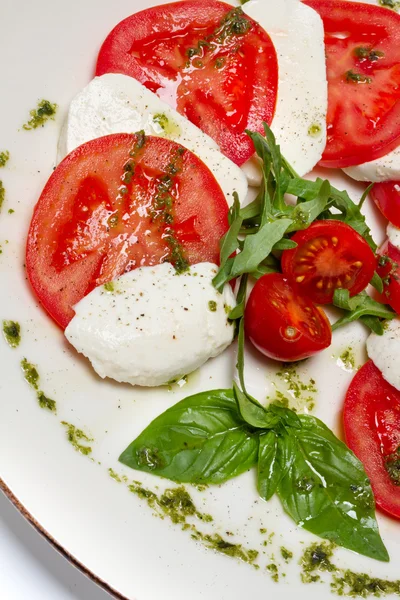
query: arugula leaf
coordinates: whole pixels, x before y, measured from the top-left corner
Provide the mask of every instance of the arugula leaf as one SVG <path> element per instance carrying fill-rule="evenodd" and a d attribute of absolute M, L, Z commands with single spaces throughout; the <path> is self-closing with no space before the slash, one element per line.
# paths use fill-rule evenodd
<path fill-rule="evenodd" d="M 284 464 L 281 446 L 281 439 L 274 430 L 260 434 L 259 441 L 258 472 L 257 486 L 260 497 L 267 501 L 274 495 L 281 480 L 290 465 Z"/>
<path fill-rule="evenodd" d="M 292 216 L 294 223 L 289 229 L 290 232 L 305 229 L 310 226 L 313 221 L 325 210 L 328 205 L 330 196 L 331 188 L 329 181 L 326 180 L 321 183 L 321 186 L 317 196 L 314 198 L 305 202 L 299 203 L 296 205 L 293 211 Z"/>
<path fill-rule="evenodd" d="M 232 268 L 234 262 L 234 258 L 232 257 L 227 260 L 223 266 L 221 266 L 218 272 L 212 281 L 213 285 L 218 291 L 222 292 L 224 286 L 226 282 L 230 281 L 231 277 L 230 276 Z"/>
<path fill-rule="evenodd" d="M 344 309 L 347 313 L 332 325 L 332 331 L 333 331 L 346 324 L 357 320 L 361 320 L 366 325 L 376 332 L 382 331 L 380 335 L 384 332 L 379 327 L 376 320 L 371 320 L 371 318 L 388 319 L 393 319 L 396 315 L 388 306 L 375 301 L 364 292 L 351 298 L 348 290 L 339 289 L 334 292 L 333 304 L 338 307 Z"/>
<path fill-rule="evenodd" d="M 365 325 L 373 332 L 377 334 L 378 335 L 383 335 L 384 333 L 384 329 L 382 321 L 377 317 L 369 316 L 362 316 L 359 320 Z"/>
<path fill-rule="evenodd" d="M 281 240 L 285 232 L 292 223 L 290 219 L 281 219 L 274 222 L 270 222 L 261 227 L 258 233 L 246 237 L 242 251 L 235 257 L 230 276 L 232 278 L 247 272 L 251 272 L 257 269 L 258 265 L 270 254 L 273 247 L 277 242 Z"/>
<path fill-rule="evenodd" d="M 282 251 L 288 249 L 292 249 L 297 247 L 297 243 L 291 240 L 292 239 L 283 238 L 273 246 L 272 250 L 273 252 L 278 251 Z"/>
<path fill-rule="evenodd" d="M 361 209 L 370 192 L 375 185 L 374 181 L 373 183 L 370 183 L 364 191 L 361 198 L 359 203 L 358 206 Z"/>
<path fill-rule="evenodd" d="M 243 316 L 245 307 L 247 286 L 248 275 L 244 274 L 241 279 L 239 288 L 236 300 L 237 303 L 235 307 L 230 311 L 229 316 L 229 320 L 235 320 L 240 318 Z"/>
<path fill-rule="evenodd" d="M 281 438 L 283 463 L 287 469 L 277 488 L 278 495 L 286 512 L 292 517 L 295 522 L 314 534 L 359 553 L 381 561 L 389 561 L 389 556 L 380 537 L 374 513 L 375 503 L 370 483 L 360 462 L 350 450 L 318 419 L 309 415 L 300 415 L 302 429 L 289 429 Z"/>
<path fill-rule="evenodd" d="M 270 267 L 260 264 L 257 268 L 256 270 L 250 272 L 249 275 L 251 275 L 254 279 L 258 280 L 259 279 L 266 274 L 278 272 L 278 268 Z"/>
<path fill-rule="evenodd" d="M 119 458 L 120 462 L 134 469 L 151 473 L 181 483 L 205 483 L 216 484 L 221 483 L 247 470 L 256 463 L 258 451 L 258 437 L 241 418 L 232 390 L 215 390 L 188 397 L 166 411 L 154 420 L 126 449 Z"/>
<path fill-rule="evenodd" d="M 376 271 L 375 271 L 370 283 L 378 292 L 378 293 L 382 294 L 383 292 L 384 287 L 383 286 L 383 281 Z"/>

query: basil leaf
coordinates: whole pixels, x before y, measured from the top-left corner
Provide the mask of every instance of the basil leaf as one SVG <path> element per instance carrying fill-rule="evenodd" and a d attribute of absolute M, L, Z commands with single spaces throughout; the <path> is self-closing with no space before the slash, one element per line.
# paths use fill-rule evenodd
<path fill-rule="evenodd" d="M 319 536 L 361 554 L 382 561 L 389 561 L 389 555 L 380 537 L 374 511 L 375 505 L 370 483 L 361 463 L 355 456 L 321 421 L 309 415 L 300 415 L 302 428 L 290 430 L 283 434 L 281 440 L 284 463 L 288 468 L 278 486 L 277 491 L 285 510 L 298 525 Z"/>
<path fill-rule="evenodd" d="M 378 293 L 382 294 L 383 292 L 383 283 L 382 278 L 378 275 L 379 274 L 375 271 L 370 283 L 378 292 Z"/>
<path fill-rule="evenodd" d="M 375 301 L 364 292 L 349 299 L 349 294 L 348 290 L 336 290 L 334 296 L 334 304 L 346 310 L 347 314 L 341 318 L 332 325 L 332 331 L 337 329 L 348 323 L 361 319 L 361 317 L 376 317 L 384 319 L 392 319 L 397 315 L 388 306 Z M 363 319 L 364 324 L 368 325 L 371 321 Z M 347 292 L 347 304 L 345 299 Z"/>
<path fill-rule="evenodd" d="M 276 221 L 267 223 L 261 227 L 258 233 L 246 237 L 242 251 L 235 257 L 231 272 L 231 279 L 246 272 L 251 272 L 257 269 L 258 265 L 269 255 L 274 245 L 282 239 L 287 229 L 293 222 L 288 219 L 281 219 Z"/>
<path fill-rule="evenodd" d="M 301 422 L 297 414 L 292 410 L 278 404 L 270 404 L 268 408 L 269 411 L 278 416 L 279 416 L 281 423 L 289 427 L 298 428 L 302 428 Z"/>
<path fill-rule="evenodd" d="M 291 465 L 284 465 L 283 460 L 280 438 L 273 430 L 259 435 L 258 475 L 257 484 L 260 497 L 267 501 L 273 496 L 276 491 L 279 484 L 287 469 Z"/>
<path fill-rule="evenodd" d="M 134 469 L 151 473 L 177 482 L 188 483 L 203 483 L 218 484 L 236 476 L 252 467 L 257 462 L 258 446 L 258 437 L 242 419 L 238 411 L 236 401 L 232 390 L 214 390 L 194 395 L 181 401 L 157 417 L 127 448 L 119 458 L 120 462 Z"/>
<path fill-rule="evenodd" d="M 277 425 L 280 419 L 277 415 L 274 415 L 263 407 L 258 401 L 242 391 L 234 381 L 233 386 L 234 393 L 237 403 L 239 412 L 244 421 L 253 427 L 260 429 L 271 429 Z"/>

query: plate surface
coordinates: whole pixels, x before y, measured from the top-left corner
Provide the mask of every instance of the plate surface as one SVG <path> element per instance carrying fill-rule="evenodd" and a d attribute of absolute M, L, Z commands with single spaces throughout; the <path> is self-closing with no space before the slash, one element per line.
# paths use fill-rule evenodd
<path fill-rule="evenodd" d="M 151 5 L 151 0 L 121 0 L 117 3 L 93 0 L 56 3 L 45 0 L 15 4 L 12 0 L 3 1 L 0 26 L 2 99 L 0 150 L 9 149 L 12 158 L 0 175 L 7 193 L 0 220 L 1 271 L 0 319 L 19 320 L 22 330 L 22 344 L 13 351 L 0 339 L 1 374 L 0 385 L 0 473 L 6 489 L 62 550 L 121 596 L 133 600 L 187 600 L 236 600 L 255 593 L 271 594 L 277 600 L 293 597 L 326 599 L 330 597 L 329 583 L 308 585 L 301 584 L 299 560 L 306 545 L 318 539 L 295 527 L 283 513 L 277 500 L 265 503 L 257 498 L 253 471 L 226 484 L 201 491 L 187 487 L 198 509 L 214 516 L 213 524 L 196 523 L 197 528 L 212 534 L 216 533 L 245 548 L 259 550 L 258 569 L 208 549 L 168 519 L 157 518 L 144 500 L 131 493 L 124 481 L 119 483 L 108 475 L 110 469 L 159 493 L 171 485 L 150 475 L 144 476 L 121 466 L 117 460 L 119 453 L 156 415 L 194 391 L 230 386 L 235 362 L 234 347 L 206 365 L 181 388 L 144 390 L 100 380 L 66 342 L 62 333 L 41 310 L 27 283 L 24 268 L 25 239 L 33 207 L 54 165 L 58 135 L 71 98 L 91 79 L 98 49 L 105 36 L 116 23 L 133 12 Z M 302 389 L 300 403 L 303 407 L 315 401 L 315 413 L 340 435 L 340 411 L 344 392 L 353 375 L 338 358 L 347 347 L 353 346 L 358 366 L 365 361 L 363 345 L 366 335 L 361 325 L 355 324 L 334 335 L 333 346 L 298 370 L 299 381 L 309 388 L 310 379 L 315 379 L 317 392 Z M 379 514 L 382 535 L 393 561 L 385 566 L 340 549 L 335 551 L 335 564 L 382 577 L 397 578 L 400 525 Z M 249 391 L 261 400 L 280 391 L 288 393 L 277 365 L 268 364 L 248 348 L 245 368 Z M 34 394 L 23 379 L 19 361 L 24 357 L 38 366 L 43 391 L 57 402 L 56 416 L 39 408 Z M 42 129 L 26 132 L 21 126 L 42 97 L 59 104 L 57 116 Z M 91 455 L 85 457 L 72 448 L 61 420 L 73 424 L 93 438 Z M 364 189 L 339 173 L 328 173 L 335 185 L 346 187 L 356 199 Z M 366 208 L 379 242 L 384 236 L 384 225 L 370 204 Z M 265 566 L 276 562 L 281 581 L 276 585 Z M 280 555 L 281 545 L 294 552 L 294 559 L 287 565 Z"/>

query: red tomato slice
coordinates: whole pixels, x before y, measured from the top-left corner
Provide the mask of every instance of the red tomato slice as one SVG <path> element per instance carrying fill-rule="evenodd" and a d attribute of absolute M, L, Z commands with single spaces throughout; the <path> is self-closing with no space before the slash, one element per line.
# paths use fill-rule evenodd
<path fill-rule="evenodd" d="M 384 292 L 379 299 L 382 303 L 387 303 L 395 310 L 397 314 L 400 314 L 400 251 L 387 240 L 384 245 L 379 250 L 379 255 L 377 272 L 383 280 L 384 286 Z"/>
<path fill-rule="evenodd" d="M 244 129 L 263 132 L 262 122 L 271 123 L 275 108 L 277 93 L 278 69 L 275 49 L 268 34 L 254 21 L 245 15 L 242 10 L 216 0 L 188 0 L 153 7 L 137 13 L 120 22 L 106 38 L 99 53 L 96 74 L 120 73 L 132 76 L 187 118 L 215 140 L 223 153 L 240 166 L 254 153 L 254 147 Z"/>
<path fill-rule="evenodd" d="M 391 181 L 391 182 L 376 183 L 370 193 L 375 203 L 383 215 L 394 225 L 400 228 L 400 182 L 395 182 Z"/>
<path fill-rule="evenodd" d="M 368 244 L 355 230 L 345 223 L 334 220 L 315 221 L 307 230 L 296 232 L 292 239 L 299 245 L 295 248 L 283 251 L 281 264 L 283 273 L 297 286 L 299 291 L 307 296 L 316 303 L 327 304 L 332 302 L 335 289 L 339 288 L 348 289 L 352 297 L 365 289 L 371 280 L 376 268 L 376 261 L 375 256 Z"/>
<path fill-rule="evenodd" d="M 219 240 L 228 228 L 228 207 L 223 193 L 212 173 L 193 153 L 174 142 L 165 139 L 141 135 L 115 134 L 91 141 L 74 150 L 56 169 L 47 183 L 35 208 L 28 236 L 26 261 L 28 277 L 43 306 L 64 329 L 74 315 L 73 306 L 93 289 L 136 267 L 153 265 L 168 261 L 181 271 L 189 264 L 208 261 L 219 263 Z"/>
<path fill-rule="evenodd" d="M 273 359 L 287 362 L 300 360 L 311 356 L 324 349 L 330 345 L 332 333 L 329 321 L 323 310 L 315 305 L 306 297 L 298 293 L 285 277 L 280 273 L 266 274 L 258 280 L 249 297 L 245 312 L 245 328 L 246 334 L 255 347 L 266 356 Z"/>
<path fill-rule="evenodd" d="M 386 381 L 373 362 L 369 361 L 356 374 L 350 386 L 346 396 L 344 408 L 344 423 L 346 442 L 363 464 L 370 480 L 377 504 L 382 510 L 395 517 L 400 518 L 400 393 Z"/>
<path fill-rule="evenodd" d="M 318 12 L 324 22 L 328 85 L 328 136 L 327 145 L 320 163 L 323 167 L 341 168 L 364 163 L 384 156 L 400 144 L 400 15 L 379 6 L 339 0 L 307 0 L 305 3 Z"/>

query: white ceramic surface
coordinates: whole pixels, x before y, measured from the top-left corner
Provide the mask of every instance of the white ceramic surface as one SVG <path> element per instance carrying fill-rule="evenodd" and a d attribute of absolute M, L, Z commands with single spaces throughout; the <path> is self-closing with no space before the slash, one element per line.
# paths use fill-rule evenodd
<path fill-rule="evenodd" d="M 100 380 L 66 342 L 61 333 L 39 306 L 26 281 L 24 269 L 24 243 L 33 207 L 54 165 L 58 134 L 70 100 L 91 78 L 98 48 L 109 30 L 121 19 L 150 4 L 152 0 L 86 0 L 19 2 L 2 0 L 0 25 L 1 73 L 0 150 L 9 149 L 11 161 L 0 173 L 7 195 L 0 218 L 1 272 L 0 319 L 12 319 L 21 322 L 23 341 L 18 349 L 12 350 L 0 339 L 0 473 L 8 489 L 58 545 L 119 594 L 131 600 L 237 600 L 253 594 L 273 595 L 275 600 L 286 600 L 292 597 L 326 600 L 331 596 L 328 584 L 305 585 L 300 582 L 298 562 L 304 544 L 318 539 L 295 527 L 283 513 L 278 501 L 265 503 L 257 498 L 253 471 L 219 487 L 189 491 L 200 509 L 213 515 L 215 522 L 208 530 L 233 533 L 231 540 L 260 551 L 260 570 L 205 549 L 170 522 L 154 517 L 150 508 L 107 474 L 110 468 L 153 489 L 170 485 L 152 476 L 144 476 L 119 465 L 117 458 L 122 449 L 159 413 L 193 391 L 230 386 L 235 363 L 234 348 L 205 366 L 183 389 L 141 390 Z M 340 413 L 343 396 L 352 374 L 341 368 L 337 358 L 348 345 L 356 347 L 359 365 L 365 360 L 363 345 L 366 335 L 361 325 L 355 324 L 335 334 L 331 347 L 298 371 L 305 380 L 313 376 L 317 384 L 316 413 L 340 435 Z M 335 553 L 336 564 L 382 577 L 398 577 L 399 535 L 400 525 L 379 514 L 381 532 L 393 561 L 383 565 L 339 548 Z M 273 393 L 278 365 L 269 365 L 250 349 L 246 358 L 248 390 L 261 400 Z M 57 416 L 40 409 L 33 393 L 23 379 L 19 364 L 23 356 L 38 365 L 42 390 L 57 401 Z M 35 131 L 24 131 L 21 127 L 41 97 L 60 104 L 56 120 Z M 75 452 L 67 440 L 62 420 L 75 424 L 94 438 L 92 460 Z M 279 548 L 283 545 L 294 552 L 295 560 L 278 568 L 287 574 L 275 585 L 265 567 L 273 554 L 280 565 Z M 337 185 L 344 186 L 358 199 L 363 188 L 341 174 L 330 175 Z M 379 239 L 383 239 L 384 225 L 371 205 L 365 207 Z M 264 547 L 260 527 L 276 533 L 271 544 Z"/>

